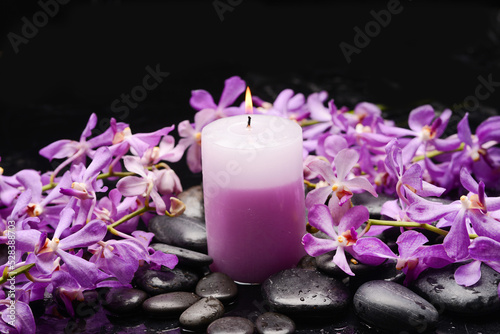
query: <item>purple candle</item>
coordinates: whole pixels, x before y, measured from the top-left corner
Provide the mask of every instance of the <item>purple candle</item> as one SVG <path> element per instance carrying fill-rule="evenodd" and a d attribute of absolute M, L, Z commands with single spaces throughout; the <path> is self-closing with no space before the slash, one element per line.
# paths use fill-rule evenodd
<path fill-rule="evenodd" d="M 210 269 L 225 273 L 240 283 L 261 283 L 272 274 L 283 269 L 293 267 L 305 253 L 300 240 L 305 233 L 305 213 L 302 166 L 302 130 L 296 122 L 279 117 L 264 115 L 251 115 L 251 125 L 247 114 L 220 119 L 211 123 L 204 128 L 202 134 L 202 146 L 203 180 L 208 247 L 208 252 L 214 261 Z"/>

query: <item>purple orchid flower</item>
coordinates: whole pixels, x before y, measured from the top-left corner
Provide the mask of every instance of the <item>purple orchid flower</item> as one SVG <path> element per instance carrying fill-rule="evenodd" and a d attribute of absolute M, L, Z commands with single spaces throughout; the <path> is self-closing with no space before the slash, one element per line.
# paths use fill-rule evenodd
<path fill-rule="evenodd" d="M 427 246 L 423 245 L 429 241 L 424 235 L 416 231 L 410 230 L 402 233 L 397 240 L 399 255 L 394 254 L 387 245 L 380 240 L 375 238 L 368 238 L 360 239 L 353 247 L 353 251 L 361 257 L 366 255 L 385 259 L 393 258 L 397 260 L 396 269 L 401 270 L 405 273 L 404 285 L 407 285 L 414 280 L 427 268 L 441 268 L 449 264 L 455 262 L 446 253 L 442 244 Z"/>
<path fill-rule="evenodd" d="M 406 204 L 410 204 L 407 194 L 409 191 L 425 197 L 430 196 L 440 196 L 446 189 L 435 186 L 427 182 L 423 181 L 422 176 L 423 171 L 420 165 L 416 164 L 412 164 L 408 168 L 403 163 L 403 154 L 402 150 L 398 145 L 398 139 L 393 139 L 386 147 L 387 155 L 385 160 L 386 170 L 393 179 L 397 180 L 395 188 L 396 192 L 401 200 Z"/>
<path fill-rule="evenodd" d="M 150 198 L 152 199 L 158 215 L 165 215 L 166 205 L 158 190 L 160 189 L 165 190 L 165 184 L 161 184 L 162 179 L 156 176 L 164 177 L 160 174 L 157 174 L 153 171 L 146 170 L 142 164 L 138 161 L 136 157 L 126 156 L 124 159 L 124 164 L 127 170 L 137 174 L 140 176 L 127 176 L 119 180 L 116 185 L 121 194 L 126 197 L 135 196 L 140 196 L 144 198 L 148 206 Z"/>
<path fill-rule="evenodd" d="M 312 207 L 309 212 L 309 224 L 326 234 L 330 239 L 321 239 L 307 233 L 303 238 L 302 242 L 307 253 L 312 256 L 318 256 L 334 250 L 336 251 L 332 261 L 347 274 L 354 276 L 348 264 L 345 253 L 346 251 L 363 263 L 370 265 L 379 265 L 386 260 L 386 256 L 380 256 L 374 253 L 357 253 L 354 247 L 361 242 L 361 249 L 372 248 L 380 249 L 385 248 L 382 252 L 387 253 L 388 247 L 377 238 L 361 238 L 364 232 L 358 233 L 357 231 L 363 223 L 367 221 L 369 217 L 369 212 L 365 207 L 361 206 L 353 207 L 347 210 L 337 223 L 327 207 L 322 204 L 317 204 Z"/>
<path fill-rule="evenodd" d="M 335 157 L 341 150 L 349 148 L 349 145 L 347 141 L 344 137 L 340 135 L 336 135 L 328 133 L 325 133 L 319 137 L 315 148 L 317 156 L 322 156 L 326 158 L 331 162 L 333 162 Z"/>
<path fill-rule="evenodd" d="M 400 137 L 408 136 L 413 137 L 406 145 L 403 152 L 403 161 L 405 165 L 411 161 L 421 146 L 425 151 L 431 146 L 438 150 L 445 151 L 453 150 L 459 147 L 460 141 L 456 138 L 441 139 L 439 138 L 443 133 L 448 123 L 452 111 L 446 108 L 439 117 L 435 118 L 435 112 L 432 106 L 428 105 L 424 105 L 411 111 L 408 120 L 408 125 L 410 129 L 406 129 L 379 124 L 380 127 L 384 134 Z"/>
<path fill-rule="evenodd" d="M 82 165 L 73 165 L 71 172 L 73 183 L 71 184 L 71 188 L 61 188 L 60 192 L 65 195 L 74 197 L 77 200 L 79 208 L 77 217 L 72 228 L 79 229 L 79 227 L 92 219 L 93 209 L 97 201 L 96 196 L 96 192 L 105 192 L 108 188 L 103 186 L 102 180 L 97 180 L 97 177 L 101 171 L 111 164 L 111 153 L 107 147 L 101 147 L 96 152 L 93 160 L 87 168 Z M 75 201 L 72 202 L 76 205 Z"/>
<path fill-rule="evenodd" d="M 480 180 L 486 182 L 490 182 L 498 180 L 500 166 L 498 162 L 500 159 L 500 149 L 494 146 L 500 142 L 500 116 L 490 117 L 479 125 L 476 130 L 476 135 L 472 135 L 469 125 L 468 112 L 459 123 L 457 128 L 458 130 L 457 134 L 459 138 L 465 145 L 463 150 L 454 154 L 456 156 L 457 166 L 464 166 Z"/>
<path fill-rule="evenodd" d="M 0 311 L 1 315 L 0 328 L 0 332 L 4 333 L 17 334 L 35 334 L 36 328 L 35 320 L 30 307 L 27 303 L 17 300 L 13 305 L 11 299 L 0 299 Z M 10 313 L 12 308 L 14 308 L 15 312 L 14 314 Z"/>
<path fill-rule="evenodd" d="M 333 100 L 329 102 L 329 106 L 327 107 L 324 106 L 324 102 L 328 97 L 328 93 L 324 91 L 317 93 L 313 93 L 308 96 L 306 104 L 308 110 L 309 110 L 311 119 L 320 123 L 308 126 L 303 129 L 303 137 L 307 139 L 316 139 L 322 134 L 331 128 L 334 124 L 332 114 L 334 112 L 337 110 L 335 104 L 334 106 Z"/>
<path fill-rule="evenodd" d="M 85 164 L 86 160 L 86 156 L 93 158 L 95 152 L 93 149 L 100 146 L 110 145 L 113 137 L 112 131 L 107 131 L 95 137 L 88 140 L 86 139 L 91 136 L 91 134 L 97 123 L 97 117 L 95 113 L 92 113 L 86 126 L 82 133 L 79 141 L 68 140 L 66 139 L 57 141 L 43 148 L 39 151 L 40 155 L 50 160 L 57 159 L 68 158 L 57 167 L 52 174 L 55 176 L 66 166 L 71 163 L 76 164 Z"/>
<path fill-rule="evenodd" d="M 196 113 L 194 118 L 195 122 L 193 125 L 187 120 L 181 122 L 178 126 L 178 131 L 181 138 L 177 146 L 177 150 L 183 152 L 187 149 L 187 154 L 186 158 L 189 169 L 194 173 L 201 172 L 202 168 L 201 153 L 201 132 L 204 126 L 205 126 L 214 120 L 211 109 L 202 109 Z"/>
<path fill-rule="evenodd" d="M 4 169 L 0 166 L 0 205 L 10 206 L 14 200 L 20 192 L 18 188 L 19 184 L 15 176 L 7 176 L 3 175 Z M 1 162 L 1 157 L 0 160 Z"/>
<path fill-rule="evenodd" d="M 137 199 L 135 196 L 129 197 L 123 197 L 119 190 L 115 188 L 110 191 L 107 197 L 101 198 L 94 209 L 94 213 L 97 219 L 104 221 L 107 224 L 111 224 L 134 211 L 138 208 Z M 136 216 L 115 227 L 116 230 L 126 233 L 130 233 L 136 230 L 140 217 Z"/>
<path fill-rule="evenodd" d="M 196 90 L 192 91 L 192 95 L 190 101 L 190 105 L 197 111 L 206 110 L 206 112 L 212 120 L 234 115 L 240 113 L 240 108 L 235 106 L 234 107 L 230 107 L 241 94 L 245 91 L 246 85 L 244 80 L 237 76 L 233 76 L 225 80 L 225 84 L 218 105 L 216 105 L 211 94 L 204 90 Z"/>
<path fill-rule="evenodd" d="M 89 250 L 94 254 L 89 261 L 96 264 L 100 269 L 118 279 L 119 282 L 125 283 L 130 283 L 139 266 L 146 262 L 151 263 L 153 269 L 159 268 L 163 265 L 172 269 L 178 264 L 178 258 L 174 255 L 156 251 L 149 247 L 150 243 L 155 234 L 139 231 L 134 231 L 131 236 L 120 233 L 118 234 L 124 238 L 120 240 L 99 241 L 99 245 L 90 246 Z"/>
<path fill-rule="evenodd" d="M 71 208 L 67 208 L 61 211 L 61 217 L 52 239 L 47 238 L 46 233 L 41 233 L 35 247 L 36 263 L 37 269 L 42 273 L 50 273 L 59 267 L 59 259 L 63 260 L 67 267 L 67 271 L 76 279 L 81 286 L 86 287 L 92 287 L 102 275 L 94 264 L 76 255 L 66 252 L 66 250 L 85 247 L 89 246 L 103 240 L 107 232 L 106 224 L 100 220 L 91 221 L 78 231 L 62 239 L 59 239 L 63 231 L 69 228 L 75 216 L 75 212 Z"/>
<path fill-rule="evenodd" d="M 460 179 L 462 184 L 469 192 L 468 196 L 463 195 L 459 200 L 447 205 L 426 200 L 415 195 L 412 203 L 408 209 L 407 213 L 410 218 L 418 222 L 429 223 L 441 218 L 452 221 L 451 228 L 448 234 L 444 239 L 443 244 L 448 255 L 457 260 L 462 260 L 468 258 L 468 247 L 470 244 L 469 232 L 475 231 L 478 235 L 496 239 L 500 238 L 500 221 L 493 218 L 488 215 L 489 210 L 500 210 L 500 197 L 492 198 L 485 197 L 485 186 L 482 181 L 478 183 L 474 180 L 466 168 L 461 168 Z"/>
<path fill-rule="evenodd" d="M 308 208 L 316 204 L 324 204 L 329 196 L 333 192 L 334 197 L 338 198 L 338 205 L 342 206 L 344 203 L 348 202 L 353 195 L 353 191 L 359 190 L 363 190 L 367 191 L 376 197 L 378 196 L 372 184 L 365 178 L 360 176 L 347 179 L 349 173 L 359 159 L 359 155 L 354 149 L 342 149 L 336 156 L 334 160 L 334 164 L 336 168 L 336 176 L 329 162 L 321 160 L 314 160 L 307 166 L 311 171 L 317 173 L 323 177 L 325 185 L 321 184 L 320 187 L 308 193 L 306 200 L 306 205 Z M 329 204 L 330 209 L 333 210 L 333 206 Z"/>
<path fill-rule="evenodd" d="M 256 96 L 252 97 L 253 103 L 262 114 L 273 115 L 297 121 L 299 121 L 309 116 L 310 112 L 305 109 L 305 96 L 301 93 L 295 94 L 293 90 L 289 89 L 286 89 L 280 92 L 273 103 L 265 102 Z"/>
<path fill-rule="evenodd" d="M 140 157 L 144 155 L 148 149 L 153 148 L 158 144 L 163 136 L 167 136 L 175 127 L 174 125 L 160 129 L 151 133 L 144 133 L 132 134 L 130 127 L 123 123 L 117 123 L 113 117 L 111 120 L 111 128 L 114 134 L 112 142 L 113 145 L 109 147 L 109 149 L 115 158 L 111 166 L 114 166 L 120 158 L 130 150 L 135 154 Z"/>
<path fill-rule="evenodd" d="M 481 262 L 489 266 L 496 271 L 500 273 L 500 241 L 485 237 L 479 237 L 474 239 L 469 247 L 469 252 L 470 256 L 474 261 L 459 267 L 455 272 L 455 279 L 458 285 L 471 286 L 478 282 L 481 277 Z M 500 297 L 500 288 L 499 286 L 498 293 Z"/>

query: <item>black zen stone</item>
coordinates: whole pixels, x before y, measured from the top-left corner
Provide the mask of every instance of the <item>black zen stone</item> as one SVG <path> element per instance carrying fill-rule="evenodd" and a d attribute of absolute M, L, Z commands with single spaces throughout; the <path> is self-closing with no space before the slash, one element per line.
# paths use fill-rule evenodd
<path fill-rule="evenodd" d="M 180 324 L 183 328 L 191 330 L 202 330 L 207 328 L 210 323 L 221 317 L 224 313 L 224 307 L 222 303 L 217 299 L 212 297 L 206 297 L 208 298 L 203 298 L 191 306 L 182 313 L 179 319 Z"/>
<path fill-rule="evenodd" d="M 178 291 L 157 295 L 146 299 L 142 305 L 143 310 L 148 316 L 157 317 L 177 317 L 188 308 L 200 299 L 199 296 L 191 292 Z"/>
<path fill-rule="evenodd" d="M 409 289 L 397 283 L 380 280 L 376 280 L 365 283 L 361 286 L 354 295 L 353 302 L 355 311 L 359 318 L 367 324 L 390 333 L 399 333 L 403 332 L 412 333 L 422 333 L 430 330 L 436 326 L 439 315 L 435 307 L 427 301 Z"/>
<path fill-rule="evenodd" d="M 211 323 L 208 327 L 206 332 L 209 334 L 253 334 L 255 330 L 254 324 L 249 320 L 245 318 L 241 317 L 224 317 L 216 320 Z"/>
<path fill-rule="evenodd" d="M 321 255 L 316 257 L 316 261 L 318 269 L 322 272 L 330 276 L 342 279 L 348 276 L 344 271 L 333 262 L 333 257 L 335 254 L 335 250 Z M 348 261 L 348 264 L 352 272 L 357 276 L 368 276 L 372 274 L 379 269 L 378 266 L 373 266 L 365 264 L 353 259 L 350 254 L 346 253 L 346 257 Z"/>
<path fill-rule="evenodd" d="M 295 332 L 296 327 L 294 321 L 287 316 L 283 314 L 272 312 L 266 312 L 258 317 L 256 320 L 256 326 L 258 333 L 263 334 L 290 334 Z"/>
<path fill-rule="evenodd" d="M 378 197 L 374 197 L 374 196 L 367 192 L 361 192 L 363 193 L 358 193 L 353 196 L 351 200 L 354 206 L 361 205 L 365 206 L 368 210 L 370 214 L 370 218 L 375 219 L 381 219 L 381 210 L 384 203 L 388 201 L 394 200 L 395 198 L 379 192 Z"/>
<path fill-rule="evenodd" d="M 173 269 L 166 269 L 161 271 L 153 270 L 143 270 L 136 272 L 135 281 L 138 287 L 151 295 L 156 295 L 169 292 L 180 291 L 192 291 L 200 278 L 195 273 L 181 268 L 177 268 Z"/>
<path fill-rule="evenodd" d="M 214 261 L 211 257 L 203 253 L 198 252 L 178 247 L 160 243 L 155 243 L 150 245 L 153 249 L 157 251 L 161 251 L 168 254 L 172 254 L 176 255 L 179 261 L 178 265 L 183 266 L 197 267 L 201 267 L 210 265 Z"/>
<path fill-rule="evenodd" d="M 500 309 L 500 299 L 498 296 L 498 287 L 500 279 L 500 274 L 495 271 L 485 264 L 481 264 L 481 278 L 477 283 L 469 287 L 458 285 L 454 278 L 454 272 L 460 265 L 454 264 L 440 269 L 429 269 L 423 273 L 419 277 L 412 286 L 415 292 L 429 300 L 438 310 L 457 314 L 470 315 L 483 315 L 495 312 L 497 313 Z"/>
<path fill-rule="evenodd" d="M 182 192 L 176 197 L 180 200 L 187 206 L 183 214 L 186 216 L 203 220 L 204 218 L 204 211 L 203 198 L 202 185 L 194 186 Z"/>
<path fill-rule="evenodd" d="M 318 269 L 317 268 L 317 263 L 316 258 L 309 255 L 304 255 L 299 261 L 297 265 L 298 268 L 314 270 Z"/>
<path fill-rule="evenodd" d="M 200 252 L 207 253 L 207 244 L 206 227 L 200 220 L 182 215 L 178 217 L 156 216 L 149 221 L 148 228 L 150 232 L 154 233 L 156 240 L 163 243 Z"/>
<path fill-rule="evenodd" d="M 146 292 L 138 289 L 128 288 L 112 288 L 106 295 L 104 303 L 103 301 L 103 306 L 110 311 L 114 313 L 119 315 L 132 313 L 139 309 L 144 301 L 149 297 Z"/>
<path fill-rule="evenodd" d="M 213 272 L 202 278 L 198 282 L 195 290 L 196 294 L 202 297 L 213 297 L 218 299 L 225 304 L 235 300 L 238 290 L 236 283 L 227 275 L 223 273 L 219 272 Z"/>
<path fill-rule="evenodd" d="M 262 287 L 263 296 L 273 311 L 299 317 L 317 317 L 332 316 L 346 309 L 349 304 L 350 293 L 348 289 L 343 283 L 325 275 L 317 271 L 307 269 L 293 268 L 285 270 L 273 275 L 263 282 Z"/>

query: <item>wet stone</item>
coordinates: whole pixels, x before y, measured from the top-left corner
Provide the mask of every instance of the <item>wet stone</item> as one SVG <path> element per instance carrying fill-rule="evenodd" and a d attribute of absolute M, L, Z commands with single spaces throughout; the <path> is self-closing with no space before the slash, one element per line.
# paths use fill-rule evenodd
<path fill-rule="evenodd" d="M 222 303 L 217 299 L 212 297 L 206 297 L 208 298 L 203 298 L 191 306 L 182 313 L 179 319 L 181 326 L 186 329 L 195 330 L 201 330 L 207 328 L 210 323 L 221 317 L 224 313 L 224 307 Z"/>
<path fill-rule="evenodd" d="M 498 286 L 500 279 L 500 274 L 495 271 L 485 264 L 481 264 L 481 278 L 477 283 L 469 287 L 458 285 L 454 278 L 455 270 L 461 265 L 457 264 L 453 264 L 441 269 L 429 269 L 421 274 L 412 287 L 414 291 L 428 300 L 440 311 L 458 314 L 469 315 L 483 315 L 500 311 L 500 299 L 498 296 Z"/>
<path fill-rule="evenodd" d="M 245 318 L 241 317 L 224 317 L 216 320 L 209 325 L 207 329 L 207 334 L 253 334 L 255 330 L 254 324 L 249 320 Z"/>
<path fill-rule="evenodd" d="M 146 299 L 142 305 L 143 309 L 148 316 L 157 317 L 177 317 L 188 308 L 200 299 L 199 296 L 191 292 L 177 291 L 179 292 L 173 292 L 157 295 Z"/>
<path fill-rule="evenodd" d="M 374 197 L 374 196 L 367 192 L 361 192 L 363 193 L 358 193 L 353 196 L 351 200 L 354 206 L 361 205 L 365 206 L 368 210 L 370 214 L 370 218 L 375 219 L 381 219 L 381 211 L 382 207 L 385 202 L 394 200 L 395 198 L 379 192 L 378 197 Z"/>
<path fill-rule="evenodd" d="M 359 318 L 367 324 L 390 333 L 421 333 L 429 331 L 436 326 L 439 315 L 435 307 L 427 301 L 409 289 L 397 283 L 380 280 L 375 280 L 363 284 L 357 291 L 354 296 L 353 301 L 355 311 Z"/>
<path fill-rule="evenodd" d="M 176 255 L 179 260 L 179 265 L 183 266 L 200 267 L 206 266 L 210 265 L 213 261 L 211 257 L 205 254 L 198 252 L 178 247 L 160 243 L 155 243 L 150 245 L 153 249 L 157 251 L 161 251 L 168 254 L 172 254 Z"/>
<path fill-rule="evenodd" d="M 226 304 L 234 301 L 238 293 L 238 289 L 236 283 L 227 275 L 223 273 L 219 272 L 213 272 L 202 278 L 198 282 L 195 290 L 196 294 L 202 297 L 213 297 L 219 299 L 222 303 Z"/>
<path fill-rule="evenodd" d="M 156 216 L 149 221 L 148 228 L 150 232 L 154 233 L 156 240 L 163 243 L 200 252 L 205 253 L 207 252 L 207 243 L 206 228 L 204 224 L 201 220 L 183 215 L 176 217 L 160 216 Z"/>
<path fill-rule="evenodd" d="M 199 279 L 198 275 L 185 269 L 177 268 L 172 269 L 162 269 L 162 271 L 152 270 L 143 270 L 136 272 L 135 281 L 138 287 L 151 295 L 156 295 L 169 292 L 180 291 L 192 291 L 195 287 Z"/>
<path fill-rule="evenodd" d="M 316 258 L 309 255 L 306 255 L 300 259 L 297 265 L 298 268 L 304 269 L 315 270 L 317 269 L 317 265 Z"/>
<path fill-rule="evenodd" d="M 371 271 L 366 275 L 357 275 L 349 278 L 349 286 L 351 290 L 356 289 L 363 284 L 369 281 L 376 280 L 383 280 L 398 283 L 403 283 L 405 276 L 404 272 L 396 269 L 397 259 L 389 259 L 381 264 L 372 268 L 375 269 Z"/>
<path fill-rule="evenodd" d="M 67 297 L 63 295 L 64 293 L 62 289 L 59 287 L 54 290 L 53 295 L 53 299 L 57 308 L 60 313 L 66 317 L 87 318 L 96 314 L 100 310 L 99 295 L 96 290 L 87 290 L 82 292 L 83 300 L 75 299 L 71 301 L 73 312 L 71 315 L 65 305 L 65 300 Z"/>
<path fill-rule="evenodd" d="M 204 213 L 203 196 L 202 185 L 194 186 L 182 192 L 176 197 L 180 200 L 187 206 L 183 214 L 188 217 L 196 218 L 200 219 L 204 219 Z"/>
<path fill-rule="evenodd" d="M 346 309 L 349 304 L 349 300 L 350 296 L 348 288 L 341 282 L 333 278 L 327 276 L 317 271 L 307 269 L 294 268 L 285 270 L 273 275 L 263 282 L 261 289 L 264 299 L 269 305 L 272 311 L 300 317 L 317 317 L 332 316 Z"/>
<path fill-rule="evenodd" d="M 316 259 L 317 266 L 320 271 L 330 276 L 338 278 L 344 278 L 348 276 L 344 271 L 333 262 L 333 256 L 335 255 L 335 251 L 329 252 L 319 256 Z M 350 268 L 356 276 L 364 276 L 372 273 L 377 270 L 377 266 L 370 266 L 354 260 L 350 254 L 346 253 L 346 257 Z"/>
<path fill-rule="evenodd" d="M 132 313 L 139 309 L 144 301 L 149 297 L 146 292 L 138 289 L 130 288 L 113 288 L 106 294 L 105 301 L 103 304 L 104 307 L 111 312 L 119 315 Z"/>
<path fill-rule="evenodd" d="M 287 316 L 283 314 L 272 312 L 266 312 L 258 317 L 256 320 L 256 326 L 258 333 L 263 334 L 285 334 L 294 333 L 296 328 L 294 321 Z"/>

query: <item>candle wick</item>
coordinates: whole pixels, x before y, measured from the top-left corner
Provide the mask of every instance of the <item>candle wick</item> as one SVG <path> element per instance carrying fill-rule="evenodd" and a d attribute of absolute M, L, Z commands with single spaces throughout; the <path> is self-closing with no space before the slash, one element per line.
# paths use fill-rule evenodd
<path fill-rule="evenodd" d="M 247 128 L 250 128 L 251 124 L 251 116 L 248 116 L 248 119 Z"/>

